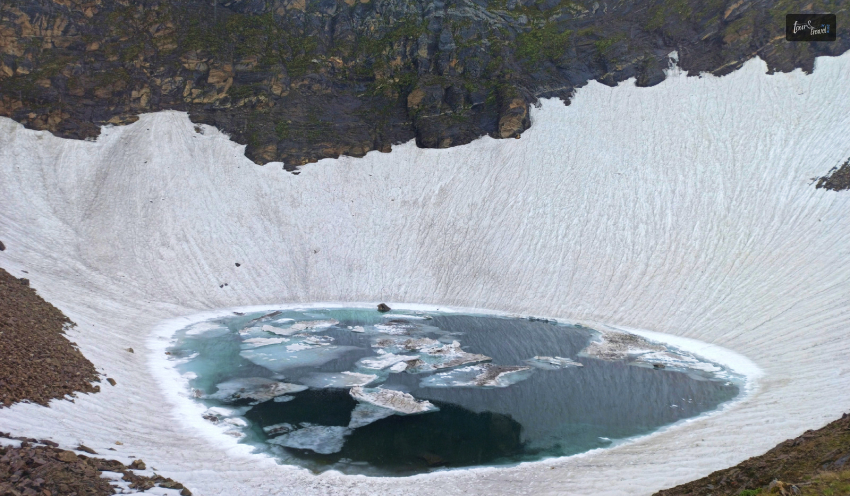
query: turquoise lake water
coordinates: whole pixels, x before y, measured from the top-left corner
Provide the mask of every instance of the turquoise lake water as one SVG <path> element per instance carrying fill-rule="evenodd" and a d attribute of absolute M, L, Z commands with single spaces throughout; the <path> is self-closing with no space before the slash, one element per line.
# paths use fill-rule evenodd
<path fill-rule="evenodd" d="M 211 408 L 204 418 L 231 428 L 229 433 L 286 463 L 302 466 L 317 472 L 332 469 L 345 473 L 400 476 L 449 468 L 509 464 L 575 454 L 599 448 L 714 409 L 737 396 L 740 387 L 725 374 L 670 367 L 658 369 L 628 359 L 609 362 L 580 354 L 596 334 L 590 329 L 541 320 L 432 312 L 393 311 L 386 315 L 371 309 L 308 309 L 230 316 L 196 324 L 179 332 L 171 354 L 180 360 L 177 369 L 194 377 L 189 381 L 198 400 Z"/>

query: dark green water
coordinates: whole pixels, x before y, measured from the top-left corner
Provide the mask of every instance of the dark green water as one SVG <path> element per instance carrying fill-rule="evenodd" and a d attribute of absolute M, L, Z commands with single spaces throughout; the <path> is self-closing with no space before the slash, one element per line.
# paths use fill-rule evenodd
<path fill-rule="evenodd" d="M 190 385 L 206 396 L 198 399 L 209 406 L 227 408 L 249 422 L 243 440 L 275 455 L 284 463 L 300 465 L 318 471 L 330 469 L 372 475 L 407 475 L 445 468 L 509 464 L 575 454 L 611 444 L 714 409 L 740 392 L 725 370 L 717 373 L 636 366 L 631 360 L 607 361 L 578 356 L 594 335 L 590 329 L 527 319 L 428 312 L 428 321 L 412 312 L 396 312 L 388 317 L 370 309 L 313 309 L 297 311 L 289 310 L 257 322 L 263 313 L 218 319 L 179 333 L 173 355 L 193 358 L 177 366 L 182 371 L 196 374 Z M 437 410 L 405 416 L 370 404 L 365 408 L 382 412 L 383 418 L 355 428 L 348 427 L 358 403 L 340 381 L 352 378 L 345 371 L 377 376 L 367 387 L 407 392 L 418 401 L 428 400 Z M 219 383 L 244 378 L 261 378 L 310 387 L 267 401 L 258 398 L 208 397 L 217 393 Z M 364 367 L 363 357 L 380 358 L 379 352 L 421 358 L 405 371 L 377 370 Z M 431 371 L 447 359 L 436 348 L 449 349 L 455 341 L 465 353 L 484 355 L 492 359 Z M 495 385 L 479 386 L 471 382 L 486 364 L 529 368 L 505 374 Z M 575 362 L 561 369 L 527 361 L 536 356 L 568 358 Z M 426 351 L 400 348 L 399 343 L 427 338 L 435 340 Z M 298 332 L 290 329 L 294 321 L 330 321 Z M 282 434 L 264 432 L 263 427 L 282 425 Z M 288 339 L 280 342 L 249 340 Z"/>

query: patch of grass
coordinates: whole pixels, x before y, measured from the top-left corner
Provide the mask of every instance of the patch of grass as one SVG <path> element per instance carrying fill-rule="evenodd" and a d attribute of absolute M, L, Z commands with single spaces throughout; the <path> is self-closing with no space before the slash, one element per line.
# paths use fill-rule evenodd
<path fill-rule="evenodd" d="M 548 24 L 541 28 L 533 28 L 529 31 L 521 34 L 517 36 L 517 54 L 519 58 L 533 65 L 537 64 L 542 60 L 556 60 L 562 57 L 565 53 L 571 41 L 572 31 L 568 30 L 560 32 L 558 26 L 552 24 Z"/>
<path fill-rule="evenodd" d="M 803 496 L 837 496 L 850 494 L 850 469 L 838 472 L 829 472 L 820 474 L 815 477 L 807 484 L 799 486 Z"/>
<path fill-rule="evenodd" d="M 274 128 L 276 136 L 281 140 L 289 139 L 290 133 L 290 127 L 288 122 L 281 120 L 276 123 Z"/>
<path fill-rule="evenodd" d="M 233 85 L 228 89 L 227 94 L 234 100 L 239 100 L 250 97 L 254 94 L 254 88 L 249 85 Z"/>
<path fill-rule="evenodd" d="M 606 55 L 611 49 L 617 43 L 626 39 L 625 35 L 619 34 L 608 38 L 604 38 L 599 40 L 594 43 L 594 46 L 600 55 Z"/>

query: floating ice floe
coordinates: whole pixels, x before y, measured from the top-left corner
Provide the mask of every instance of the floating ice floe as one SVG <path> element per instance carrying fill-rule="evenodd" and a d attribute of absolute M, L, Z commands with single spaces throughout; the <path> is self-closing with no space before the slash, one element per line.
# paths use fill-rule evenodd
<path fill-rule="evenodd" d="M 714 364 L 701 359 L 690 353 L 669 347 L 663 344 L 652 342 L 640 336 L 622 332 L 604 331 L 579 354 L 579 355 L 605 360 L 625 360 L 634 365 L 649 367 L 677 369 L 688 372 L 691 377 L 698 380 L 704 380 L 708 375 L 721 378 L 731 377 L 728 371 Z"/>
<path fill-rule="evenodd" d="M 409 362 L 398 362 L 392 366 L 387 369 L 389 371 L 393 373 L 397 373 L 404 372 L 409 368 Z"/>
<path fill-rule="evenodd" d="M 231 417 L 233 418 L 228 418 L 224 419 L 224 423 L 232 425 L 238 427 L 246 427 L 250 424 L 244 419 L 240 417 Z"/>
<path fill-rule="evenodd" d="M 266 321 L 271 319 L 281 314 L 283 312 L 279 311 L 275 311 L 270 313 L 269 313 L 256 318 L 249 321 L 249 325 L 263 321 Z"/>
<path fill-rule="evenodd" d="M 326 320 L 304 321 L 290 325 L 290 329 L 299 330 L 299 331 L 310 330 L 322 329 L 330 327 L 339 324 L 339 321 L 332 319 Z"/>
<path fill-rule="evenodd" d="M 372 326 L 379 333 L 391 335 L 410 335 L 411 331 L 415 329 L 415 325 L 410 323 L 394 322 L 389 322 L 385 324 L 376 324 Z"/>
<path fill-rule="evenodd" d="M 579 355 L 605 360 L 624 360 L 637 355 L 650 351 L 663 351 L 667 349 L 664 345 L 653 343 L 639 336 L 632 334 L 620 332 L 604 331 L 599 334 Z"/>
<path fill-rule="evenodd" d="M 216 424 L 229 417 L 237 415 L 243 415 L 247 410 L 247 408 L 241 408 L 231 409 L 219 407 L 210 407 L 202 414 L 202 418 Z"/>
<path fill-rule="evenodd" d="M 583 367 L 582 363 L 564 357 L 536 356 L 523 362 L 526 363 L 534 367 L 546 370 L 553 370 L 571 367 Z"/>
<path fill-rule="evenodd" d="M 420 349 L 420 360 L 416 362 L 411 362 L 407 372 L 418 373 L 457 367 L 463 365 L 491 360 L 491 358 L 487 356 L 479 354 L 468 353 L 462 350 L 459 342 L 453 341 L 452 343 L 439 346 L 427 347 Z"/>
<path fill-rule="evenodd" d="M 355 326 L 353 327 L 349 327 L 349 329 L 351 332 L 360 333 L 364 333 L 365 331 L 364 327 L 362 326 Z"/>
<path fill-rule="evenodd" d="M 365 426 L 398 413 L 394 410 L 378 406 L 368 403 L 359 402 L 351 413 L 351 419 L 348 426 L 350 429 L 354 429 Z"/>
<path fill-rule="evenodd" d="M 727 377 L 729 374 L 720 367 L 707 361 L 702 360 L 691 354 L 680 350 L 672 350 L 668 348 L 664 351 L 650 351 L 644 352 L 634 357 L 634 364 L 657 368 L 677 369 L 688 371 L 690 376 L 697 380 L 706 380 L 708 376 L 721 377 Z"/>
<path fill-rule="evenodd" d="M 272 437 L 276 436 L 290 432 L 296 428 L 293 425 L 288 423 L 281 423 L 263 427 L 263 431 L 267 436 Z"/>
<path fill-rule="evenodd" d="M 381 316 L 386 319 L 397 319 L 401 320 L 405 319 L 422 320 L 430 320 L 431 317 L 423 314 L 421 315 L 392 314 L 385 314 Z"/>
<path fill-rule="evenodd" d="M 232 403 L 238 401 L 245 400 L 257 402 L 263 402 L 286 394 L 295 393 L 306 390 L 308 386 L 280 382 L 265 378 L 256 377 L 235 379 L 221 383 L 217 385 L 218 390 L 215 394 L 208 395 L 208 398 L 216 399 L 225 403 Z"/>
<path fill-rule="evenodd" d="M 290 338 L 261 338 L 250 338 L 243 340 L 244 347 L 248 347 L 255 348 L 270 345 L 278 344 L 290 341 Z"/>
<path fill-rule="evenodd" d="M 532 367 L 512 366 L 504 366 L 489 364 L 480 364 L 460 368 L 446 372 L 441 372 L 425 378 L 420 383 L 420 387 L 507 387 L 528 378 L 533 372 Z"/>
<path fill-rule="evenodd" d="M 188 328 L 185 333 L 186 336 L 195 336 L 203 334 L 210 334 L 221 335 L 230 332 L 228 328 L 216 322 L 200 322 L 193 325 Z"/>
<path fill-rule="evenodd" d="M 401 338 L 395 337 L 379 337 L 373 340 L 372 347 L 389 352 L 419 351 L 428 348 L 441 345 L 440 341 L 429 338 L 415 338 L 405 337 Z"/>
<path fill-rule="evenodd" d="M 420 356 L 416 355 L 398 355 L 390 353 L 380 353 L 383 350 L 379 350 L 379 356 L 366 357 L 359 360 L 356 364 L 361 368 L 377 370 L 382 370 L 405 361 L 404 371 L 407 367 L 406 363 L 418 360 Z"/>
<path fill-rule="evenodd" d="M 250 345 L 243 345 L 240 355 L 256 364 L 276 372 L 280 372 L 288 368 L 311 366 L 319 366 L 327 362 L 338 358 L 348 352 L 359 348 L 351 346 L 342 346 L 332 345 L 333 338 L 326 336 L 316 336 L 296 335 L 289 338 L 288 342 L 263 346 L 258 348 Z"/>
<path fill-rule="evenodd" d="M 357 386 L 350 389 L 349 394 L 357 401 L 392 410 L 398 413 L 407 415 L 412 414 L 425 413 L 438 410 L 440 409 L 425 399 L 421 401 L 417 400 L 411 395 L 400 391 L 380 388 L 365 388 Z"/>
<path fill-rule="evenodd" d="M 311 450 L 319 454 L 332 454 L 340 451 L 344 444 L 345 440 L 344 438 L 352 432 L 348 427 L 340 426 L 326 426 L 314 425 L 307 423 L 302 423 L 300 428 L 274 438 L 267 442 L 290 448 Z"/>
<path fill-rule="evenodd" d="M 320 388 L 347 388 L 357 386 L 365 386 L 375 382 L 380 379 L 379 375 L 373 374 L 367 374 L 347 371 L 336 373 L 314 373 L 302 378 L 300 381 L 311 387 Z"/>
<path fill-rule="evenodd" d="M 274 402 L 279 403 L 287 402 L 295 399 L 295 396 L 283 395 L 282 396 L 278 396 L 273 399 Z"/>
<path fill-rule="evenodd" d="M 449 344 L 444 344 L 437 340 L 429 338 L 413 338 L 381 337 L 373 341 L 372 346 L 385 353 L 398 352 L 418 352 L 417 360 L 405 360 L 408 365 L 406 371 L 412 373 L 421 373 L 456 367 L 463 365 L 491 360 L 488 356 L 464 352 L 458 341 L 453 341 Z"/>

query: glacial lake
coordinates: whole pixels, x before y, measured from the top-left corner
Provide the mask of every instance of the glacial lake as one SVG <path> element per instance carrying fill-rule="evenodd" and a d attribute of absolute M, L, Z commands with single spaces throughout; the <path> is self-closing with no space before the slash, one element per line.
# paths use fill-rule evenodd
<path fill-rule="evenodd" d="M 718 364 L 662 344 L 637 341 L 627 353 L 616 354 L 593 352 L 602 335 L 590 329 L 547 320 L 516 317 L 394 310 L 383 314 L 372 308 L 307 308 L 234 315 L 198 323 L 178 332 L 169 352 L 179 372 L 188 378 L 195 400 L 206 405 L 205 420 L 225 427 L 226 433 L 283 462 L 319 472 L 332 469 L 349 474 L 400 476 L 454 468 L 505 465 L 576 454 L 615 443 L 715 409 L 738 395 L 742 379 Z"/>

